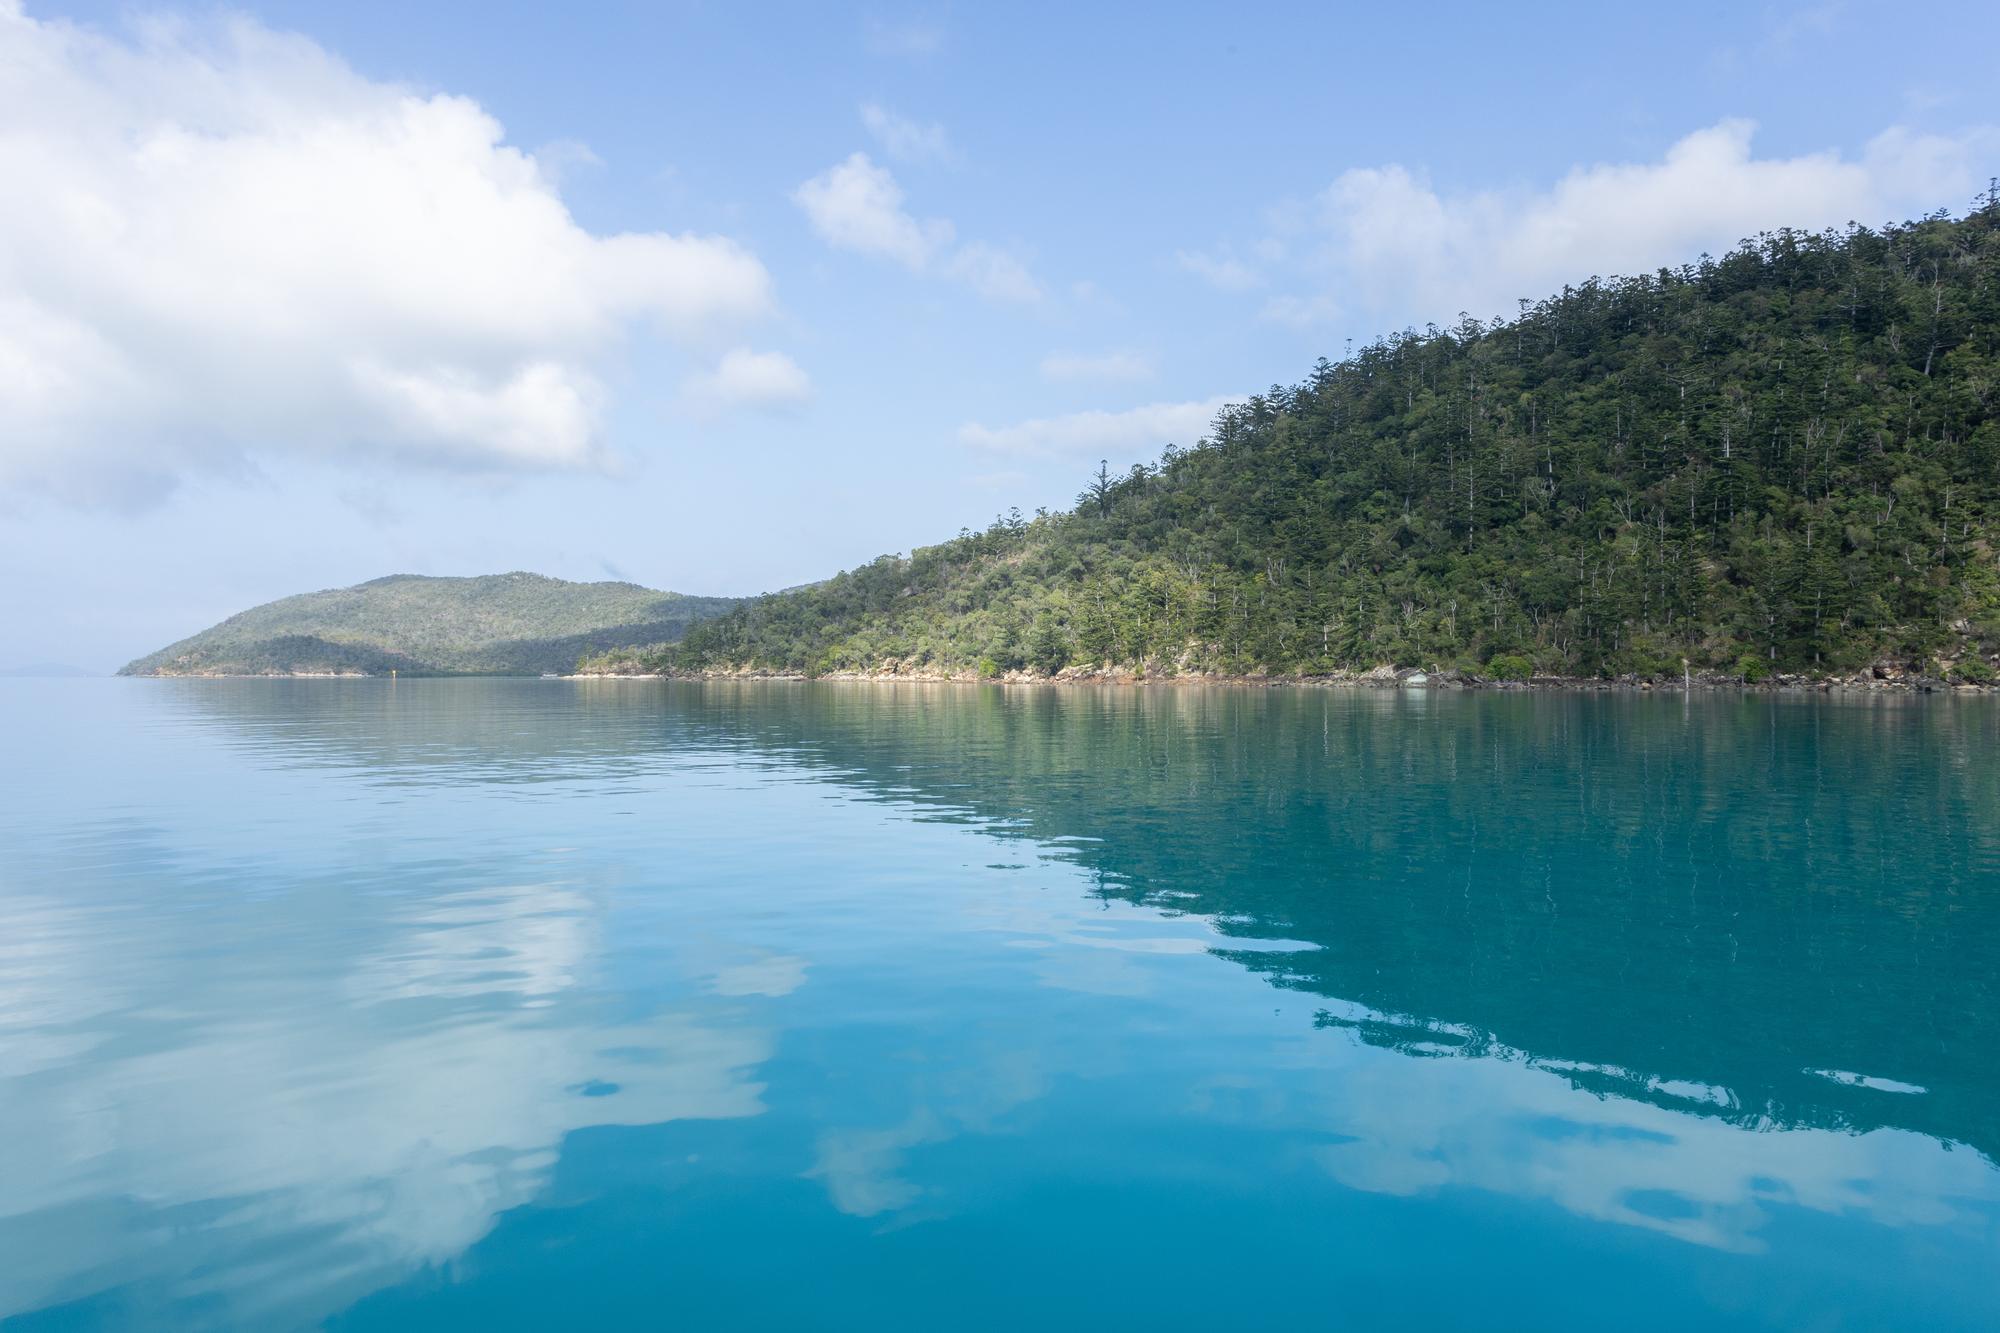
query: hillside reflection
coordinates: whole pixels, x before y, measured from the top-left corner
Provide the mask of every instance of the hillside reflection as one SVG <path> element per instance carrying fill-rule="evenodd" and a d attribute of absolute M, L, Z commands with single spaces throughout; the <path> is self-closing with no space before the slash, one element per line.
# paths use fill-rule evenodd
<path fill-rule="evenodd" d="M 631 771 L 704 753 L 805 771 L 860 795 L 1032 844 L 1088 870 L 1098 896 L 1211 919 L 1238 965 L 1319 1001 L 1321 1027 L 1416 1058 L 1496 1058 L 1539 1066 L 1588 1091 L 1753 1128 L 1908 1129 L 2000 1159 L 2000 994 L 2000 771 L 1988 761 L 2000 736 L 2000 713 L 1976 701 L 1665 698 L 1172 689 L 1120 691 L 762 683 L 161 682 L 187 716 L 221 726 L 237 744 L 358 768 L 377 783 L 539 782 Z M 1277 939 L 1311 948 L 1258 949 Z"/>

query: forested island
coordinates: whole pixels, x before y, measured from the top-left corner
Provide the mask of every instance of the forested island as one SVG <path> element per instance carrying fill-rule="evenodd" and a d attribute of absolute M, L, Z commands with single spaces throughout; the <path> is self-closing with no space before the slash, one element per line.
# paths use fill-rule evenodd
<path fill-rule="evenodd" d="M 523 572 L 463 578 L 394 575 L 350 587 L 296 595 L 253 608 L 122 668 L 123 675 L 368 675 L 533 674 L 568 671 L 582 654 L 622 645 L 658 644 L 676 637 L 697 620 L 733 607 L 734 599 L 694 597 L 623 582 L 576 583 Z"/>
<path fill-rule="evenodd" d="M 1100 468 L 1069 512 L 1008 513 L 984 530 L 863 566 L 801 590 L 747 601 L 668 644 L 587 655 L 583 672 L 971 675 L 1305 676 L 1416 666 L 1493 678 L 1831 675 L 1860 672 L 1985 684 L 2000 637 L 1993 526 L 2000 487 L 2000 207 L 1990 194 L 1963 219 L 1939 214 L 1885 229 L 1763 234 L 1728 254 L 1641 276 L 1584 282 L 1498 321 L 1402 332 L 1222 412 L 1207 437 L 1122 474 Z"/>
<path fill-rule="evenodd" d="M 1461 679 L 1875 680 L 1935 686 L 1992 684 L 2000 645 L 2000 576 L 1994 548 L 2000 497 L 2000 208 L 1992 191 L 1964 218 L 1939 214 L 1885 229 L 1763 234 L 1725 255 L 1642 276 L 1583 282 L 1502 320 L 1405 331 L 1223 410 L 1206 436 L 1120 474 L 1101 464 L 1069 511 L 1013 512 L 937 545 L 881 558 L 817 584 L 752 599 L 686 597 L 622 583 L 576 584 L 520 573 L 475 579 L 390 578 L 260 606 L 127 666 L 126 674 L 775 674 L 955 678 L 1389 678 L 1419 670 Z"/>

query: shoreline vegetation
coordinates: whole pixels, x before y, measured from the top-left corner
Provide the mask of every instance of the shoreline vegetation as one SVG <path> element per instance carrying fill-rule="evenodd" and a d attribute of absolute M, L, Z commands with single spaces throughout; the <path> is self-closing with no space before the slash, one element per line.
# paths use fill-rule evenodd
<path fill-rule="evenodd" d="M 1410 689 L 1495 691 L 1829 693 L 1986 694 L 2000 692 L 2000 686 L 1919 674 L 1862 672 L 1847 676 L 1772 675 L 1757 681 L 1706 671 L 1666 678 L 1539 676 L 1505 680 L 1456 670 L 1396 669 L 1384 666 L 1362 672 L 1340 671 L 1313 675 L 1200 673 L 1160 674 L 1109 669 L 1069 668 L 1053 676 L 1021 670 L 998 674 L 892 671 L 805 673 L 759 669 L 676 672 L 582 671 L 563 677 L 568 680 L 707 680 L 1056 686 L 1168 686 L 1172 687 Z"/>
<path fill-rule="evenodd" d="M 1221 410 L 1203 437 L 1121 473 L 1102 462 L 1068 510 L 999 514 L 990 526 L 761 598 L 703 599 L 515 575 L 468 581 L 395 579 L 258 608 L 126 668 L 137 674 L 452 674 L 947 680 L 1345 684 L 1475 686 L 1977 691 L 2000 681 L 2000 185 L 1958 219 L 1943 211 L 1893 227 L 1761 234 L 1726 255 L 1636 276 L 1586 280 L 1508 317 L 1405 330 Z"/>
<path fill-rule="evenodd" d="M 1151 673 L 1110 668 L 1071 667 L 1052 676 L 1025 670 L 988 675 L 973 671 L 839 671 L 814 674 L 756 667 L 674 671 L 596 670 L 538 677 L 567 681 L 699 681 L 1132 687 L 1328 688 L 1492 691 L 1826 693 L 1882 693 L 1983 695 L 2000 693 L 2000 685 L 1885 666 L 1847 675 L 1821 676 L 1781 673 L 1755 680 L 1709 671 L 1659 677 L 1588 677 L 1541 675 L 1506 680 L 1470 672 L 1382 666 L 1366 671 L 1338 671 L 1322 674 Z M 400 673 L 397 677 L 354 671 L 242 672 L 151 672 L 151 679 L 233 679 L 340 680 L 533 679 L 537 677 L 462 673 Z"/>
<path fill-rule="evenodd" d="M 747 601 L 663 644 L 584 655 L 578 671 L 671 674 L 752 670 L 811 677 L 888 674 L 1009 679 L 1092 673 L 1322 681 L 1366 675 L 1384 663 L 1493 680 L 1835 682 L 1866 689 L 1988 685 L 2000 670 L 2000 188 L 1960 220 L 1941 213 L 1895 227 L 1763 234 L 1725 256 L 1635 277 L 1586 281 L 1504 320 L 1405 331 L 1222 410 L 1202 439 L 1122 474 L 1102 464 L 1067 511 L 1002 514 L 986 529 L 856 567 L 822 583 Z"/>

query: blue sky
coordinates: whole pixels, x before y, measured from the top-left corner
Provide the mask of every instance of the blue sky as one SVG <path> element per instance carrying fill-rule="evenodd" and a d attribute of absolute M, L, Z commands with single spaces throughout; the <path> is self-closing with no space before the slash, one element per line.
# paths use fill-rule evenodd
<path fill-rule="evenodd" d="M 1964 204 L 2000 166 L 2000 8 L 1933 4 L 1918 25 L 1858 5 L 1494 6 L 1076 6 L 596 5 L 579 19 L 553 6 L 272 3 L 178 9 L 0 3 L 0 389 L 0 666 L 53 658 L 104 670 L 260 600 L 397 572 L 476 573 L 521 568 L 700 592 L 757 593 L 947 536 L 1009 507 L 1066 504 L 1100 456 L 1119 467 L 1193 440 L 1216 401 L 1302 377 L 1316 357 L 1403 325 L 1500 314 L 1571 279 L 1683 261 L 1766 226 L 1877 222 Z"/>

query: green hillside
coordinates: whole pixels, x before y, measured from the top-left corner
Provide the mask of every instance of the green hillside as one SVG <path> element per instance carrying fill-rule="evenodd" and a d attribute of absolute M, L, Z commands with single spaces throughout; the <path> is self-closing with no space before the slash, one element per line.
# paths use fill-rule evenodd
<path fill-rule="evenodd" d="M 1099 474 L 1069 512 L 1014 515 L 906 557 L 888 556 L 810 588 L 745 603 L 670 646 L 596 656 L 596 669 L 1034 671 L 1109 666 L 1161 676 L 1188 671 L 1315 673 L 1389 665 L 1457 666 L 1497 676 L 1680 674 L 1681 664 L 1753 678 L 1773 669 L 1833 674 L 1883 662 L 1983 681 L 2000 640 L 2000 578 L 1993 545 L 2000 492 L 2000 210 L 1990 197 L 1964 219 L 1937 215 L 1888 229 L 1762 235 L 1728 255 L 1642 276 L 1582 282 L 1503 321 L 1403 332 L 1222 412 L 1207 437 L 1126 474 Z"/>
<path fill-rule="evenodd" d="M 729 610 L 733 599 L 692 597 L 621 582 L 577 583 L 518 572 L 465 579 L 396 575 L 345 588 L 293 596 L 253 608 L 124 667 L 124 675 L 243 675 L 300 673 L 527 674 L 570 670 L 580 655 L 625 645 L 659 643 L 677 639 L 694 622 Z"/>

